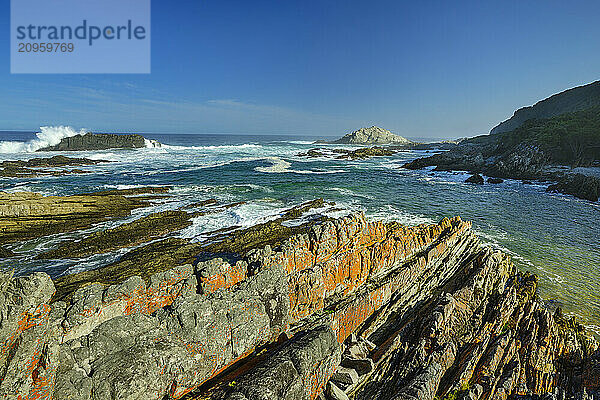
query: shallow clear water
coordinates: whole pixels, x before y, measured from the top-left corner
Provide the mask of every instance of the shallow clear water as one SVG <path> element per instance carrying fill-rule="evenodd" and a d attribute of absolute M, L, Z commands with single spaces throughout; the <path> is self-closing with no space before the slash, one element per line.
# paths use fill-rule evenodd
<path fill-rule="evenodd" d="M 185 135 L 144 135 L 168 145 L 161 148 L 68 153 L 63 155 L 109 160 L 115 162 L 82 168 L 95 172 L 86 175 L 17 179 L 0 179 L 0 191 L 29 191 L 61 195 L 108 189 L 155 185 L 172 185 L 174 197 L 150 209 L 136 210 L 132 218 L 161 209 L 173 209 L 187 203 L 214 198 L 224 203 L 243 201 L 247 202 L 218 214 L 196 218 L 193 225 L 179 235 L 203 241 L 203 233 L 227 226 L 255 224 L 278 214 L 281 210 L 301 202 L 321 197 L 346 210 L 361 210 L 373 218 L 398 221 L 408 224 L 439 221 L 442 217 L 457 215 L 473 222 L 474 228 L 484 241 L 509 251 L 520 268 L 540 275 L 542 297 L 562 305 L 567 312 L 576 314 L 589 325 L 600 325 L 600 230 L 599 225 L 600 205 L 558 194 L 547 194 L 545 185 L 524 185 L 520 182 L 508 180 L 501 184 L 477 186 L 463 183 L 468 174 L 458 173 L 404 170 L 400 166 L 407 161 L 423 156 L 425 152 L 403 152 L 393 156 L 360 161 L 335 160 L 330 158 L 308 159 L 297 157 L 298 153 L 313 147 L 311 138 L 263 136 Z M 11 248 L 22 253 L 21 258 L 0 262 L 1 267 L 14 268 L 20 273 L 35 270 L 45 271 L 55 276 L 94 267 L 115 259 L 127 250 L 77 261 L 25 261 L 26 257 L 37 253 L 66 238 L 80 237 L 82 233 L 72 233 L 22 243 Z M 0 161 L 54 155 L 59 153 L 2 153 Z M 0 132 L 0 140 L 30 141 L 32 134 Z M 92 229 L 115 225 L 112 221 Z"/>

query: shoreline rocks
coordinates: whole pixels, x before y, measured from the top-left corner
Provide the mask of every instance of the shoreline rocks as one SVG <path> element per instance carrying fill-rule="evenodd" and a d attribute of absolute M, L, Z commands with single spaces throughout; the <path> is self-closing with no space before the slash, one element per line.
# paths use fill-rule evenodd
<path fill-rule="evenodd" d="M 560 179 L 557 183 L 552 185 L 547 188 L 547 192 L 558 192 L 575 196 L 590 201 L 597 201 L 600 197 L 600 179 L 582 174 L 578 173 L 576 174 L 568 174 L 560 178 Z"/>
<path fill-rule="evenodd" d="M 487 156 L 480 146 L 462 145 L 453 150 L 423 158 L 416 159 L 403 165 L 403 168 L 414 170 L 435 166 L 434 171 L 467 171 L 473 174 L 483 174 L 489 177 L 488 182 L 493 183 L 503 179 L 518 179 L 527 182 L 534 180 L 556 182 L 547 191 L 567 194 L 590 201 L 598 201 L 600 194 L 600 179 L 595 176 L 556 171 L 547 164 L 547 157 L 535 146 L 521 146 L 517 152 L 504 156 Z"/>
<path fill-rule="evenodd" d="M 550 314 L 536 296 L 537 277 L 518 271 L 506 254 L 482 246 L 468 224 L 459 218 L 445 219 L 438 224 L 408 227 L 395 223 L 370 222 L 358 214 L 339 219 L 314 222 L 303 230 L 264 246 L 262 240 L 253 241 L 252 250 L 239 245 L 239 259 L 230 262 L 217 254 L 194 258 L 191 263 L 160 271 L 141 271 L 147 276 L 134 275 L 115 283 L 90 280 L 62 302 L 52 298 L 56 286 L 44 272 L 21 277 L 0 273 L 0 315 L 5 316 L 0 331 L 0 395 L 25 399 L 44 398 L 83 400 L 116 398 L 177 399 L 315 399 L 326 390 L 355 399 L 437 398 L 460 395 L 478 399 L 554 393 L 570 396 L 599 391 L 600 356 L 596 344 L 574 320 L 566 320 L 560 313 Z M 329 379 L 345 372 L 353 383 L 344 388 Z"/>
<path fill-rule="evenodd" d="M 471 183 L 481 185 L 485 184 L 484 183 L 484 179 L 481 175 L 477 174 L 473 174 L 473 175 L 466 179 L 465 182 L 467 183 Z"/>

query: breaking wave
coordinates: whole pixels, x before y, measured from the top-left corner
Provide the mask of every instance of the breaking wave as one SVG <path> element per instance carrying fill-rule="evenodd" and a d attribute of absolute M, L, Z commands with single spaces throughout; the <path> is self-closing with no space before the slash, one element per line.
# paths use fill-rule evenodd
<path fill-rule="evenodd" d="M 40 128 L 40 132 L 36 133 L 37 138 L 26 142 L 10 141 L 0 141 L 0 153 L 13 153 L 34 152 L 45 147 L 57 145 L 64 138 L 79 135 L 83 135 L 87 132 L 84 128 L 76 132 L 72 127 L 66 126 L 45 126 Z"/>

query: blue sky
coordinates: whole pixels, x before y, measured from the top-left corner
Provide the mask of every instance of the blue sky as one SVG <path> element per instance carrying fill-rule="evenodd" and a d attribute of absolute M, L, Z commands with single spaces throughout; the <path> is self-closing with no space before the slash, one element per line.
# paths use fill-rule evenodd
<path fill-rule="evenodd" d="M 565 89 L 600 79 L 600 1 L 376 1 L 340 1 L 318 0 L 288 1 L 232 0 L 152 1 L 152 73 L 148 75 L 10 75 L 9 50 L 9 0 L 2 0 L 0 45 L 5 49 L 0 67 L 0 129 L 34 130 L 43 125 L 68 125 L 97 131 L 340 135 L 363 126 L 378 125 L 408 137 L 465 137 L 487 132 L 497 123 L 509 117 L 515 109 Z"/>

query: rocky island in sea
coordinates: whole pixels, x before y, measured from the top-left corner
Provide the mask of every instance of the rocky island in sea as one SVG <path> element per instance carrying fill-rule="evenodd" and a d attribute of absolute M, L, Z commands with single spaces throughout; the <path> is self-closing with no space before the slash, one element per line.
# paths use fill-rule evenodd
<path fill-rule="evenodd" d="M 337 144 L 373 145 L 394 144 L 407 145 L 413 142 L 401 136 L 395 134 L 388 130 L 376 126 L 372 126 L 368 128 L 362 128 L 345 135 L 339 139 L 338 139 L 330 143 Z"/>
<path fill-rule="evenodd" d="M 128 148 L 130 149 L 146 147 L 147 141 L 142 135 L 136 134 L 104 134 L 88 132 L 83 134 L 62 138 L 58 144 L 40 148 L 36 151 L 81 151 L 100 150 L 122 148 Z"/>

